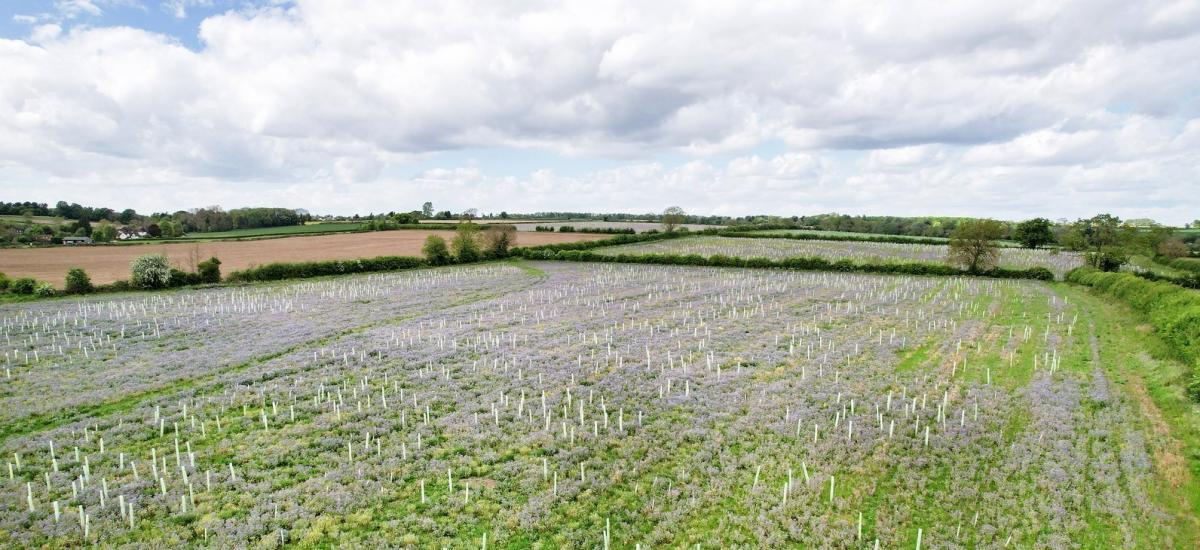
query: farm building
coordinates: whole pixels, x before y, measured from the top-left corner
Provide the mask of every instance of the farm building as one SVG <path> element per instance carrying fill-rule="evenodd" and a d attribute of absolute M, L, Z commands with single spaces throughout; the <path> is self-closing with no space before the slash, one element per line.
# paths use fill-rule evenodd
<path fill-rule="evenodd" d="M 94 243 L 91 237 L 83 236 L 69 236 L 61 238 L 64 245 L 89 245 Z"/>

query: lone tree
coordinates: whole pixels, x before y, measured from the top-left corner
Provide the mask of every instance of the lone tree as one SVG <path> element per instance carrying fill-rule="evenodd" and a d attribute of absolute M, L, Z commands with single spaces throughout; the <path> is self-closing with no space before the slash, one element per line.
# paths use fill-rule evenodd
<path fill-rule="evenodd" d="M 671 232 L 686 221 L 686 212 L 681 208 L 677 206 L 672 206 L 665 209 L 661 217 L 661 221 L 664 231 Z"/>
<path fill-rule="evenodd" d="M 1085 251 L 1085 260 L 1089 266 L 1105 271 L 1117 271 L 1128 259 L 1129 253 L 1125 245 L 1137 235 L 1137 228 L 1122 226 L 1120 218 L 1109 214 L 1100 214 L 1088 219 L 1080 219 L 1072 224 L 1063 237 L 1064 244 L 1074 250 Z"/>
<path fill-rule="evenodd" d="M 1013 233 L 1013 238 L 1022 244 L 1024 247 L 1034 249 L 1053 243 L 1055 239 L 1052 230 L 1052 224 L 1050 220 L 1039 217 L 1022 222 L 1018 224 Z"/>
<path fill-rule="evenodd" d="M 1002 238 L 1005 233 L 1005 225 L 999 221 L 987 219 L 961 221 L 952 233 L 949 245 L 949 262 L 964 268 L 971 273 L 978 273 L 995 268 L 999 258 L 999 252 L 993 240 Z"/>
<path fill-rule="evenodd" d="M 432 202 L 426 201 L 428 202 L 423 203 L 421 213 L 424 218 L 428 218 L 432 217 L 433 213 L 433 206 Z"/>
<path fill-rule="evenodd" d="M 68 270 L 65 279 L 65 292 L 72 294 L 85 294 L 91 292 L 94 288 L 89 276 L 82 268 L 72 268 Z"/>
<path fill-rule="evenodd" d="M 422 248 L 425 258 L 430 265 L 445 265 L 451 263 L 452 259 L 450 252 L 445 241 L 441 236 L 435 235 L 429 235 L 426 240 Z"/>

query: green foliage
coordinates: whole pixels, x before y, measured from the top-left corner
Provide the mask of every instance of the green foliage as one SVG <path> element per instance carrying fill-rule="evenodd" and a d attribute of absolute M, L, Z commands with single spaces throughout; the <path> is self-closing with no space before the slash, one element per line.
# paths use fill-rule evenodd
<path fill-rule="evenodd" d="M 93 285 L 85 270 L 81 268 L 72 268 L 68 270 L 65 279 L 65 292 L 72 294 L 85 294 L 93 291 Z"/>
<path fill-rule="evenodd" d="M 267 281 L 357 273 L 411 269 L 428 265 L 423 259 L 415 257 L 397 256 L 384 256 L 365 259 L 291 263 L 274 263 L 234 272 L 227 277 L 227 281 L 236 282 Z"/>
<path fill-rule="evenodd" d="M 1200 258 L 1178 258 L 1170 261 L 1168 264 L 1172 268 L 1185 271 L 1189 271 L 1193 273 L 1200 274 Z"/>
<path fill-rule="evenodd" d="M 46 298 L 55 296 L 59 293 L 51 284 L 44 282 L 38 282 L 33 291 L 34 295 L 40 298 Z"/>
<path fill-rule="evenodd" d="M 0 273 L 0 292 L 7 291 L 12 283 L 11 279 L 4 273 Z"/>
<path fill-rule="evenodd" d="M 721 255 L 705 257 L 694 254 L 686 255 L 664 254 L 627 254 L 609 255 L 597 254 L 584 249 L 554 249 L 550 247 L 514 249 L 513 253 L 525 259 L 646 264 L 806 270 L 869 273 L 950 276 L 961 276 L 968 273 L 949 265 L 918 262 L 901 263 L 867 264 L 844 260 L 834 261 L 818 257 L 799 257 L 776 260 L 765 258 L 738 258 Z M 989 277 L 1030 279 L 1050 281 L 1054 279 L 1053 273 L 1042 266 L 1028 269 L 1017 269 L 995 268 L 974 274 Z"/>
<path fill-rule="evenodd" d="M 1092 287 L 1101 293 L 1118 298 L 1129 304 L 1133 309 L 1145 315 L 1161 339 L 1194 368 L 1200 367 L 1200 293 L 1170 283 L 1150 281 L 1140 277 L 1124 273 L 1107 273 L 1091 268 L 1079 268 L 1068 274 L 1068 281 Z M 1200 400 L 1200 393 L 1194 393 L 1193 397 Z"/>
<path fill-rule="evenodd" d="M 35 279 L 26 277 L 14 279 L 9 287 L 11 293 L 21 295 L 29 295 L 33 294 L 37 286 L 37 282 Z"/>
<path fill-rule="evenodd" d="M 477 228 L 474 224 L 466 223 L 461 223 L 458 227 L 457 233 L 450 243 L 451 249 L 456 259 L 460 263 L 466 263 L 478 261 L 483 257 L 478 243 L 476 240 Z"/>
<path fill-rule="evenodd" d="M 994 241 L 1003 237 L 1006 229 L 1003 223 L 993 220 L 984 219 L 982 220 L 968 220 L 959 224 L 951 235 L 948 259 L 951 264 L 958 265 L 964 268 L 971 273 L 978 273 L 990 270 L 995 268 L 999 259 L 999 252 Z"/>
<path fill-rule="evenodd" d="M 169 262 L 166 257 L 160 254 L 146 254 L 135 258 L 131 264 L 131 282 L 136 287 L 145 289 L 164 288 L 170 284 L 172 272 Z"/>
<path fill-rule="evenodd" d="M 117 234 L 116 227 L 107 221 L 102 221 L 97 227 L 93 229 L 92 236 L 93 240 L 97 242 L 110 242 L 114 240 Z"/>
<path fill-rule="evenodd" d="M 200 282 L 206 284 L 215 284 L 220 282 L 220 269 L 221 261 L 215 257 L 210 257 L 209 259 L 198 263 L 197 266 Z"/>
<path fill-rule="evenodd" d="M 1035 249 L 1053 243 L 1055 239 L 1052 230 L 1053 224 L 1049 219 L 1039 217 L 1024 221 L 1018 224 L 1013 232 L 1013 239 L 1019 242 L 1025 247 Z"/>
<path fill-rule="evenodd" d="M 453 259 L 446 243 L 445 239 L 438 235 L 429 235 L 426 240 L 422 248 L 422 252 L 426 261 L 431 265 L 437 266 L 450 264 Z"/>

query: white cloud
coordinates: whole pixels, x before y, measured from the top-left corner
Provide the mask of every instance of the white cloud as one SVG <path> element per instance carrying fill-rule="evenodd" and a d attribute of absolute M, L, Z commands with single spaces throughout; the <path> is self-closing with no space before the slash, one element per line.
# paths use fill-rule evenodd
<path fill-rule="evenodd" d="M 189 50 L 171 38 L 127 27 L 39 26 L 24 40 L 0 40 L 0 173 L 9 182 L 45 183 L 42 200 L 107 196 L 114 205 L 154 198 L 156 209 L 192 206 L 187 188 L 207 190 L 231 205 L 269 200 L 308 200 L 296 206 L 366 210 L 384 195 L 395 199 L 451 188 L 475 206 L 529 211 L 541 203 L 563 209 L 649 209 L 690 192 L 694 208 L 726 212 L 895 211 L 1022 214 L 1023 209 L 1143 209 L 1187 221 L 1200 206 L 1194 192 L 1163 199 L 1196 179 L 1200 105 L 1200 11 L 1194 2 L 837 2 L 712 2 L 563 3 L 427 2 L 302 0 L 231 11 L 202 21 L 200 50 Z M 410 179 L 396 177 L 414 157 L 459 148 L 544 149 L 550 165 L 519 178 L 490 177 L 480 168 L 451 166 Z M 551 156 L 622 159 L 625 168 L 565 177 Z M 75 0 L 56 3 L 64 17 L 99 13 L 104 3 Z M 208 0 L 169 0 L 160 5 L 177 17 Z M 784 143 L 791 152 L 767 158 L 752 152 L 763 142 Z M 18 183 L 0 183 L 4 196 L 28 195 Z M 656 162 L 678 154 L 686 161 L 672 169 Z"/>

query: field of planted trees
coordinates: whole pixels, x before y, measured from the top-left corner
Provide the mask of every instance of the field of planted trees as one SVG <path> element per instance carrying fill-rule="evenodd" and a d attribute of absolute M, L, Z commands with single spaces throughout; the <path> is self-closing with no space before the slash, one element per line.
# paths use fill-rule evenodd
<path fill-rule="evenodd" d="M 252 286 L 66 299 L 0 307 L 5 352 L 0 421 L 5 467 L 0 485 L 0 547 L 107 545 L 243 547 L 300 546 L 502 548 L 812 547 L 817 548 L 1186 548 L 1197 544 L 1193 479 L 1143 380 L 1160 365 L 1139 348 L 1137 335 L 1117 328 L 1120 312 L 1083 291 L 1063 284 L 974 278 L 887 276 L 740 269 L 544 262 L 491 264 Z M 799 246 L 810 243 L 729 239 L 740 246 Z"/>
<path fill-rule="evenodd" d="M 862 263 L 912 262 L 945 263 L 949 248 L 941 245 L 854 241 L 816 240 L 796 240 L 777 238 L 739 238 L 716 236 L 700 236 L 691 238 L 674 239 L 614 246 L 596 249 L 594 253 L 607 255 L 628 254 L 719 255 L 738 258 L 756 257 L 777 260 L 798 257 L 818 257 L 834 261 L 845 260 Z M 1084 265 L 1078 253 L 1046 249 L 1032 249 L 1001 247 L 999 251 L 999 267 L 1021 269 L 1037 267 L 1049 269 L 1060 280 L 1071 269 Z"/>

